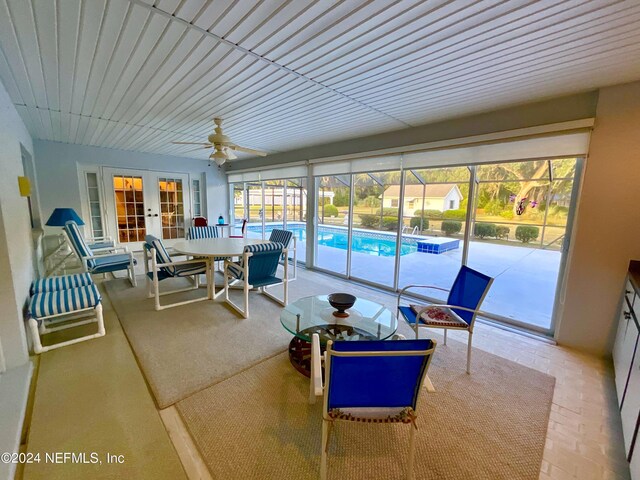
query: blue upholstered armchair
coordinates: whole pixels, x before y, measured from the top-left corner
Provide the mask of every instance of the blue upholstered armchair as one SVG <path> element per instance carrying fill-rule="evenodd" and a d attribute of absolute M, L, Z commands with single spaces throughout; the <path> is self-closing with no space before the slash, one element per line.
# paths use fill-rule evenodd
<path fill-rule="evenodd" d="M 225 301 L 245 318 L 249 318 L 249 289 L 258 288 L 262 294 L 282 305 L 286 305 L 288 300 L 288 263 L 284 262 L 284 273 L 283 278 L 277 277 L 277 269 L 282 255 L 287 255 L 287 251 L 281 243 L 273 242 L 245 246 L 240 262 L 225 260 L 224 265 L 224 279 Z M 230 300 L 229 290 L 232 285 L 243 282 L 243 291 L 244 307 L 238 306 Z M 283 299 L 278 298 L 267 291 L 267 287 L 278 284 L 283 284 L 284 290 Z"/>
<path fill-rule="evenodd" d="M 399 313 L 415 331 L 416 340 L 419 336 L 419 327 L 444 329 L 444 345 L 446 345 L 448 330 L 466 330 L 468 334 L 467 357 L 467 373 L 470 373 L 472 345 L 472 339 L 474 324 L 481 305 L 493 282 L 493 278 L 481 273 L 466 266 L 462 266 L 450 290 L 428 285 L 410 285 L 403 288 L 397 296 L 397 308 Z M 400 305 L 402 297 L 409 289 L 424 288 L 450 292 L 444 305 L 437 304 L 429 305 L 411 304 L 407 306 Z"/>
<path fill-rule="evenodd" d="M 410 442 L 407 461 L 407 478 L 413 478 L 414 449 L 418 400 L 436 345 L 436 341 L 428 340 L 347 341 L 328 342 L 324 356 L 324 383 L 322 379 L 322 359 L 318 334 L 312 334 L 312 367 L 310 401 L 314 403 L 315 397 L 324 395 L 320 478 L 324 480 L 327 475 L 327 452 L 332 427 L 336 421 L 349 421 L 384 424 L 393 423 L 407 424 L 410 428 Z"/>
<path fill-rule="evenodd" d="M 136 262 L 131 252 L 128 252 L 126 248 L 122 247 L 118 249 L 108 249 L 111 251 L 122 251 L 122 253 L 102 253 L 91 249 L 80 232 L 77 224 L 73 220 L 66 222 L 63 232 L 72 248 L 81 261 L 83 270 L 92 274 L 103 274 L 126 270 L 132 286 L 136 286 L 136 279 L 134 269 Z"/>

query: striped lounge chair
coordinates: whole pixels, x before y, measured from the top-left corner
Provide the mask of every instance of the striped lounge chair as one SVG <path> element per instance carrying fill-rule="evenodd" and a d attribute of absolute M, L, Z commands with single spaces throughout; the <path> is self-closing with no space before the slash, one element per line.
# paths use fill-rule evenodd
<path fill-rule="evenodd" d="M 269 241 L 274 242 L 282 243 L 289 252 L 293 252 L 293 273 L 292 277 L 287 280 L 292 281 L 297 279 L 297 240 L 291 231 L 279 229 L 272 229 L 270 236 Z M 288 261 L 288 258 L 283 257 L 283 261 Z M 293 246 L 290 244 L 293 243 Z"/>
<path fill-rule="evenodd" d="M 34 352 L 38 354 L 61 347 L 104 336 L 105 332 L 100 293 L 88 273 L 73 275 L 68 275 L 41 279 L 34 282 L 31 287 L 32 296 L 29 303 L 29 326 L 33 342 Z M 41 342 L 41 336 L 49 333 L 82 325 L 94 322 L 98 322 L 98 329 L 97 333 L 45 346 Z M 62 322 L 65 324 L 55 326 L 51 326 Z"/>
<path fill-rule="evenodd" d="M 315 332 L 312 336 L 311 361 L 310 403 L 314 403 L 317 396 L 323 396 L 323 410 L 320 479 L 327 479 L 327 455 L 332 427 L 338 421 L 362 422 L 372 424 L 404 424 L 410 427 L 406 474 L 407 479 L 414 479 L 413 472 L 417 412 L 417 403 L 437 343 L 429 339 L 373 341 L 328 341 L 324 355 L 324 383 L 322 376 L 322 360 L 319 335 Z"/>
<path fill-rule="evenodd" d="M 281 243 L 273 242 L 245 246 L 240 261 L 236 262 L 227 259 L 224 263 L 224 283 L 225 301 L 245 318 L 249 318 L 249 289 L 258 288 L 262 294 L 286 307 L 288 296 L 288 263 L 284 262 L 284 273 L 283 278 L 276 277 L 277 269 L 282 255 L 287 255 L 287 251 Z M 243 292 L 244 306 L 240 307 L 230 300 L 229 295 L 230 282 L 243 282 Z M 267 292 L 267 287 L 283 283 L 284 291 L 283 300 Z"/>
<path fill-rule="evenodd" d="M 174 261 L 168 253 L 161 240 L 151 235 L 146 235 L 143 247 L 144 254 L 145 274 L 149 287 L 148 298 L 155 298 L 155 309 L 160 310 L 205 300 L 213 299 L 211 275 L 211 264 L 209 259 L 202 258 L 180 261 Z M 200 287 L 199 278 L 203 273 L 207 278 L 207 292 L 206 296 L 165 305 L 161 305 L 159 297 L 197 289 Z M 171 278 L 192 278 L 194 286 L 162 292 L 159 291 L 159 282 Z"/>
<path fill-rule="evenodd" d="M 91 274 L 103 274 L 126 270 L 132 286 L 136 286 L 136 281 L 134 269 L 136 262 L 132 253 L 127 251 L 124 247 L 118 248 L 124 253 L 117 253 L 97 254 L 88 246 L 80 232 L 77 224 L 73 221 L 68 221 L 63 228 L 63 232 L 66 236 L 68 242 L 81 261 L 83 270 Z"/>

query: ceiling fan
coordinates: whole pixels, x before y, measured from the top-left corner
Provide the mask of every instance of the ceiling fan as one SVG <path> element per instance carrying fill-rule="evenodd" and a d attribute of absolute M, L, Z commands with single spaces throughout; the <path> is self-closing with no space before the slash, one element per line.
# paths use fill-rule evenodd
<path fill-rule="evenodd" d="M 214 118 L 214 122 L 216 126 L 213 133 L 208 136 L 208 143 L 190 142 L 181 142 L 177 141 L 171 142 L 172 144 L 189 145 L 198 145 L 202 148 L 206 149 L 210 148 L 214 148 L 214 152 L 208 157 L 212 160 L 219 166 L 223 165 L 228 160 L 232 160 L 237 158 L 233 151 L 243 152 L 259 156 L 266 156 L 267 152 L 239 146 L 232 142 L 229 137 L 224 134 L 222 130 L 222 126 L 223 119 L 219 118 Z"/>

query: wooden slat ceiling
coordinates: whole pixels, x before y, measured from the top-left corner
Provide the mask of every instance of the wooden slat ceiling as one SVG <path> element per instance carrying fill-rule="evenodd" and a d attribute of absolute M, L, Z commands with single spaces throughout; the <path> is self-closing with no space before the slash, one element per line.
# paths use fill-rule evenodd
<path fill-rule="evenodd" d="M 274 152 L 410 127 L 444 119 L 640 79 L 640 1 L 586 0 L 553 1 L 497 0 L 127 0 L 0 0 L 0 77 L 34 138 L 156 153 L 205 158 L 207 153 L 169 144 L 170 140 L 201 141 L 211 132 L 213 116 L 225 118 L 225 131 L 237 144 Z"/>

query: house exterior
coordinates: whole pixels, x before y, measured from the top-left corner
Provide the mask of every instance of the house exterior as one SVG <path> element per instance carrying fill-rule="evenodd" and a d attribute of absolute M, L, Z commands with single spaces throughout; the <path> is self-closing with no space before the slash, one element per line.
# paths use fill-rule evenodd
<path fill-rule="evenodd" d="M 456 184 L 448 184 L 418 185 L 411 184 L 405 186 L 403 212 L 405 216 L 412 216 L 424 208 L 426 210 L 437 210 L 443 212 L 447 210 L 460 209 L 460 202 L 463 198 L 461 191 Z M 398 208 L 400 196 L 400 185 L 391 185 L 386 189 L 381 197 L 383 204 L 383 208 Z"/>

